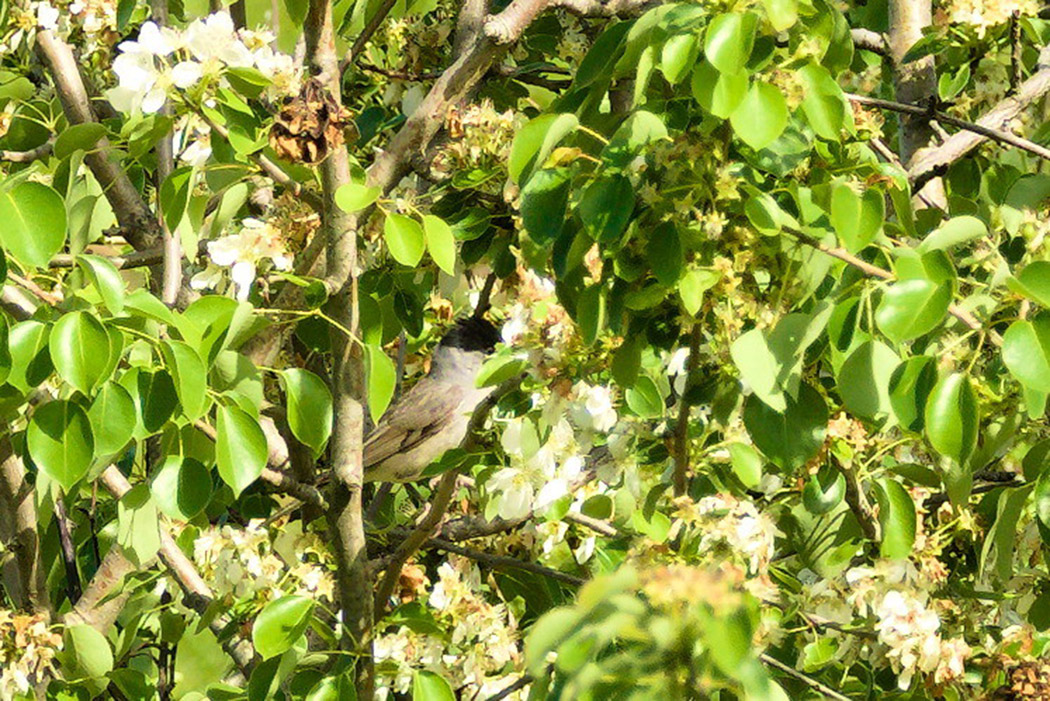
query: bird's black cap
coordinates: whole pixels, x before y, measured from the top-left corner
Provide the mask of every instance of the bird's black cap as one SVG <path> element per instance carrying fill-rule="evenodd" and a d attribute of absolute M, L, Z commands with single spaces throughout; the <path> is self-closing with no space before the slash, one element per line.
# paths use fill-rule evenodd
<path fill-rule="evenodd" d="M 468 351 L 482 351 L 488 353 L 492 352 L 497 344 L 501 339 L 499 332 L 493 324 L 483 318 L 471 316 L 460 320 L 446 334 L 442 339 L 439 345 L 443 347 L 460 349 Z"/>

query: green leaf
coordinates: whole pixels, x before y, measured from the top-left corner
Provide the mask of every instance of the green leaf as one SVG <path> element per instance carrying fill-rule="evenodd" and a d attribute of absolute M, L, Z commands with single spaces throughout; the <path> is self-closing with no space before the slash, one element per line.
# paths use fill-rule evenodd
<path fill-rule="evenodd" d="M 660 67 L 667 81 L 672 85 L 679 83 L 693 66 L 699 53 L 699 42 L 697 36 L 692 33 L 674 35 L 667 40 L 661 50 Z"/>
<path fill-rule="evenodd" d="M 10 328 L 8 318 L 4 315 L 0 314 L 0 384 L 4 383 L 10 375 L 13 365 L 13 360 L 10 348 Z"/>
<path fill-rule="evenodd" d="M 60 195 L 48 186 L 33 181 L 24 181 L 0 193 L 0 222 L 5 223 L 0 229 L 0 242 L 6 251 L 23 264 L 34 267 L 46 267 L 53 256 L 59 252 L 65 243 L 67 222 L 65 205 Z"/>
<path fill-rule="evenodd" d="M 783 411 L 788 407 L 783 389 L 778 381 L 782 369 L 782 365 L 770 348 L 762 329 L 752 329 L 737 338 L 730 347 L 731 358 L 755 396 L 775 411 Z"/>
<path fill-rule="evenodd" d="M 775 235 L 780 233 L 785 226 L 795 229 L 801 228 L 799 222 L 792 216 L 783 210 L 773 197 L 763 191 L 755 191 L 745 204 L 744 210 L 748 219 L 758 232 L 764 235 Z"/>
<path fill-rule="evenodd" d="M 665 407 L 663 398 L 654 380 L 646 375 L 640 375 L 632 386 L 626 391 L 625 398 L 628 406 L 638 417 L 651 419 L 663 416 Z"/>
<path fill-rule="evenodd" d="M 824 442 L 828 417 L 826 404 L 818 392 L 807 385 L 802 383 L 797 400 L 787 396 L 787 406 L 783 412 L 777 412 L 754 395 L 749 396 L 744 405 L 744 424 L 755 445 L 775 464 L 789 471 L 802 466 L 818 453 Z"/>
<path fill-rule="evenodd" d="M 607 174 L 591 183 L 583 193 L 577 210 L 585 230 L 591 238 L 600 244 L 615 243 L 619 241 L 625 232 L 635 205 L 634 191 L 630 181 L 627 177 L 617 174 Z"/>
<path fill-rule="evenodd" d="M 973 240 L 987 236 L 988 232 L 985 223 L 974 216 L 961 216 L 952 218 L 945 222 L 936 230 L 927 236 L 916 249 L 920 252 L 926 252 L 936 250 L 942 250 L 966 243 Z"/>
<path fill-rule="evenodd" d="M 125 283 L 115 265 L 107 259 L 97 255 L 82 254 L 76 257 L 77 265 L 81 268 L 97 289 L 107 310 L 114 315 L 118 315 L 123 311 L 125 298 Z"/>
<path fill-rule="evenodd" d="M 331 433 L 333 416 L 333 401 L 328 387 L 316 374 L 304 369 L 292 368 L 281 372 L 279 376 L 283 385 L 287 402 L 287 419 L 291 430 L 296 439 L 310 448 L 315 456 L 320 455 Z"/>
<path fill-rule="evenodd" d="M 126 389 L 116 382 L 110 381 L 102 384 L 98 390 L 87 413 L 89 419 L 94 440 L 94 450 L 100 458 L 118 454 L 132 438 L 136 424 L 136 414 L 134 401 Z"/>
<path fill-rule="evenodd" d="M 423 229 L 419 222 L 407 216 L 395 213 L 387 214 L 384 229 L 384 238 L 390 253 L 396 261 L 409 267 L 415 267 L 420 261 L 424 252 L 425 240 Z"/>
<path fill-rule="evenodd" d="M 424 670 L 418 670 L 413 674 L 412 697 L 413 701 L 453 701 L 457 698 L 449 682 L 439 674 Z"/>
<path fill-rule="evenodd" d="M 230 406 L 219 406 L 216 416 L 216 461 L 220 475 L 237 496 L 257 479 L 266 465 L 268 456 L 268 448 L 266 438 L 257 420 L 238 407 Z"/>
<path fill-rule="evenodd" d="M 614 381 L 621 387 L 626 389 L 633 386 L 639 375 L 641 364 L 642 351 L 647 342 L 643 334 L 635 334 L 626 336 L 620 347 L 615 351 L 611 364 L 611 371 Z"/>
<path fill-rule="evenodd" d="M 210 405 L 210 400 L 207 394 L 207 368 L 200 356 L 189 344 L 181 341 L 164 341 L 161 345 L 161 350 L 170 373 L 174 381 L 175 388 L 184 416 L 192 422 L 204 416 Z"/>
<path fill-rule="evenodd" d="M 551 152 L 564 137 L 576 130 L 579 124 L 575 114 L 549 114 L 535 118 L 519 130 L 515 136 L 508 162 L 508 173 L 511 180 L 521 186 L 530 180 L 534 170 L 542 166 Z"/>
<path fill-rule="evenodd" d="M 125 296 L 125 306 L 131 314 L 156 321 L 169 326 L 178 326 L 176 318 L 171 310 L 145 288 L 139 288 Z M 216 296 L 209 296 L 201 299 L 216 299 Z"/>
<path fill-rule="evenodd" d="M 881 533 L 880 556 L 889 559 L 903 559 L 910 555 L 915 538 L 917 521 L 916 510 L 909 494 L 899 482 L 888 478 L 883 478 L 875 481 L 875 493 L 879 506 L 879 520 Z"/>
<path fill-rule="evenodd" d="M 159 517 L 156 504 L 152 500 L 150 490 L 146 484 L 137 484 L 117 502 L 117 542 L 123 552 L 134 565 L 140 566 L 150 561 L 156 554 L 160 547 Z"/>
<path fill-rule="evenodd" d="M 69 126 L 60 133 L 55 141 L 53 152 L 55 157 L 59 159 L 69 158 L 76 150 L 91 151 L 96 144 L 106 133 L 105 127 L 96 121 Z"/>
<path fill-rule="evenodd" d="M 709 23 L 705 37 L 704 50 L 706 59 L 722 73 L 735 74 L 744 70 L 754 45 L 758 16 L 747 11 L 746 13 L 727 13 L 719 15 Z"/>
<path fill-rule="evenodd" d="M 134 437 L 141 440 L 160 431 L 174 412 L 178 404 L 178 396 L 171 376 L 164 370 L 152 372 L 134 368 L 121 376 L 120 383 L 129 393 L 136 408 L 136 421 Z"/>
<path fill-rule="evenodd" d="M 568 199 L 570 182 L 568 169 L 564 168 L 540 170 L 533 175 L 523 189 L 521 196 L 521 208 L 522 224 L 532 240 L 541 245 L 548 245 L 557 238 L 563 227 Z"/>
<path fill-rule="evenodd" d="M 1014 576 L 1014 552 L 1018 537 L 1018 528 L 1029 494 L 1032 490 L 1031 486 L 1004 489 L 998 500 L 995 521 L 985 538 L 980 557 L 980 578 L 989 586 L 997 585 L 1006 586 Z M 1037 519 L 1040 506 L 1036 496 Z"/>
<path fill-rule="evenodd" d="M 803 488 L 803 505 L 811 513 L 818 516 L 830 513 L 835 510 L 844 499 L 845 495 L 845 479 L 842 473 L 834 467 L 825 465 L 815 474 L 810 475 Z"/>
<path fill-rule="evenodd" d="M 878 341 L 868 341 L 858 346 L 848 357 L 842 365 L 837 375 L 837 388 L 847 409 L 858 416 L 869 419 L 891 414 L 891 405 L 889 387 L 892 374 L 900 362 L 896 353 L 886 345 Z"/>
<path fill-rule="evenodd" d="M 368 366 L 368 403 L 369 411 L 373 421 L 377 423 L 390 404 L 393 397 L 396 384 L 396 369 L 393 363 L 380 346 L 370 345 L 366 347 Z"/>
<path fill-rule="evenodd" d="M 762 0 L 762 3 L 765 8 L 767 17 L 775 32 L 782 32 L 788 29 L 794 25 L 798 18 L 798 10 L 796 0 Z"/>
<path fill-rule="evenodd" d="M 761 480 L 764 461 L 758 453 L 750 446 L 736 441 L 728 445 L 733 470 L 737 477 L 745 486 L 751 489 L 757 488 Z"/>
<path fill-rule="evenodd" d="M 1012 375 L 1026 387 L 1041 392 L 1050 392 L 1050 320 L 1038 319 L 1035 321 L 1021 320 L 1013 322 L 1003 336 L 1002 351 L 1003 362 Z"/>
<path fill-rule="evenodd" d="M 190 165 L 174 169 L 161 185 L 159 192 L 159 202 L 165 224 L 170 231 L 176 231 L 185 214 L 193 188 L 195 168 Z"/>
<path fill-rule="evenodd" d="M 268 603 L 257 616 L 252 629 L 252 641 L 257 652 L 264 660 L 283 653 L 291 648 L 304 633 L 310 621 L 314 605 L 312 600 L 304 596 L 290 595 L 276 599 Z"/>
<path fill-rule="evenodd" d="M 49 340 L 49 350 L 52 362 L 59 376 L 75 388 L 87 395 L 102 380 L 109 364 L 109 336 L 104 326 L 90 313 L 82 311 L 68 313 L 60 317 L 52 328 Z"/>
<path fill-rule="evenodd" d="M 478 388 L 498 385 L 507 380 L 519 375 L 527 369 L 529 365 L 528 361 L 518 355 L 512 354 L 508 349 L 489 358 L 484 362 L 475 379 L 475 384 Z"/>
<path fill-rule="evenodd" d="M 925 408 L 929 395 L 937 381 L 936 359 L 928 356 L 915 356 L 904 361 L 894 370 L 889 382 L 890 403 L 898 423 L 906 429 L 917 432 L 923 430 Z"/>
<path fill-rule="evenodd" d="M 78 624 L 65 627 L 63 638 L 63 649 L 60 656 L 64 673 L 67 679 L 97 679 L 105 677 L 113 668 L 114 662 L 112 650 L 106 637 L 89 625 Z"/>
<path fill-rule="evenodd" d="M 684 263 L 684 253 L 678 230 L 673 222 L 664 222 L 655 228 L 651 234 L 645 250 L 647 259 L 658 281 L 662 284 L 669 287 L 676 284 L 681 274 Z"/>
<path fill-rule="evenodd" d="M 69 401 L 53 400 L 34 409 L 27 431 L 26 438 L 28 451 L 35 465 L 43 472 L 57 482 L 68 492 L 90 469 L 94 456 L 94 444 L 89 418 L 82 408 Z"/>
<path fill-rule="evenodd" d="M 687 271 L 682 277 L 678 284 L 678 293 L 684 309 L 689 315 L 694 316 L 700 311 L 703 301 L 704 293 L 716 285 L 721 280 L 721 272 L 713 268 L 694 268 Z"/>
<path fill-rule="evenodd" d="M 976 445 L 980 420 L 977 396 L 967 376 L 962 373 L 954 373 L 941 379 L 930 392 L 925 411 L 925 427 L 927 436 L 933 448 L 939 453 L 962 465 L 973 451 Z"/>
<path fill-rule="evenodd" d="M 881 331 L 891 340 L 898 343 L 916 338 L 930 332 L 940 324 L 947 315 L 951 300 L 952 290 L 950 283 L 936 283 L 926 280 L 914 279 L 894 283 L 887 288 L 876 312 L 875 319 Z"/>
<path fill-rule="evenodd" d="M 46 380 L 53 370 L 48 343 L 51 327 L 35 320 L 26 320 L 11 327 L 8 340 L 11 357 L 11 368 L 6 381 L 24 393 L 38 386 Z"/>
<path fill-rule="evenodd" d="M 1040 475 L 1034 487 L 1033 499 L 1034 513 L 1041 527 L 1044 543 L 1047 541 L 1047 534 L 1050 534 L 1050 470 L 1044 470 Z"/>
<path fill-rule="evenodd" d="M 852 122 L 842 90 L 826 68 L 812 62 L 798 69 L 798 75 L 803 84 L 805 96 L 802 103 L 802 109 L 810 125 L 819 137 L 831 141 L 841 141 L 841 131 Z M 881 195 L 878 202 L 882 204 Z"/>
<path fill-rule="evenodd" d="M 603 288 L 600 282 L 587 287 L 581 291 L 578 297 L 576 307 L 576 318 L 579 328 L 581 340 L 588 345 L 593 344 L 605 324 L 606 300 Z"/>
<path fill-rule="evenodd" d="M 736 135 L 745 143 L 753 149 L 760 150 L 772 144 L 783 132 L 787 125 L 789 115 L 786 100 L 778 88 L 766 82 L 754 82 L 743 100 L 730 116 L 730 122 Z"/>
<path fill-rule="evenodd" d="M 709 62 L 705 61 L 698 64 L 694 69 L 691 80 L 692 94 L 702 108 L 717 117 L 725 119 L 730 117 L 747 95 L 749 86 L 749 79 L 746 72 L 729 74 L 720 72 Z"/>
<path fill-rule="evenodd" d="M 839 237 L 851 253 L 857 253 L 869 245 L 881 229 L 885 214 L 883 195 L 877 190 L 869 189 L 864 192 L 863 196 L 859 195 L 847 183 L 840 183 L 832 190 L 830 220 Z"/>
<path fill-rule="evenodd" d="M 455 266 L 457 249 L 453 232 L 450 226 L 441 218 L 433 215 L 428 214 L 423 216 L 423 225 L 427 248 L 432 258 L 441 270 L 450 275 L 455 275 Z"/>
<path fill-rule="evenodd" d="M 163 460 L 150 481 L 150 488 L 154 501 L 163 513 L 171 518 L 185 521 L 189 521 L 206 507 L 211 499 L 213 489 L 211 473 L 205 465 L 194 458 L 175 455 L 169 455 Z"/>
<path fill-rule="evenodd" d="M 335 194 L 335 202 L 344 212 L 354 213 L 365 209 L 373 204 L 378 198 L 381 193 L 380 188 L 367 186 L 355 183 L 348 183 L 339 187 Z"/>
<path fill-rule="evenodd" d="M 1014 278 L 1008 278 L 1007 283 L 1010 289 L 1036 302 L 1042 306 L 1050 308 L 1050 262 L 1044 261 L 1036 261 L 1029 264 Z"/>
<path fill-rule="evenodd" d="M 624 169 L 652 143 L 667 138 L 668 132 L 663 118 L 644 110 L 637 110 L 621 124 L 601 152 L 601 159 L 608 167 Z"/>

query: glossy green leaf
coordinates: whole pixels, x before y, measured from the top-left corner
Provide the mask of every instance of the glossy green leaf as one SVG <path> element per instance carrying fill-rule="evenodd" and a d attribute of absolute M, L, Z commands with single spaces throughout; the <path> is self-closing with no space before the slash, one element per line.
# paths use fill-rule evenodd
<path fill-rule="evenodd" d="M 393 396 L 396 384 L 396 369 L 393 363 L 380 346 L 366 346 L 368 366 L 368 406 L 373 422 L 377 422 L 389 406 Z"/>
<path fill-rule="evenodd" d="M 581 338 L 584 343 L 589 345 L 594 343 L 605 324 L 606 302 L 603 286 L 599 283 L 586 287 L 578 296 L 576 308 L 576 320 L 578 324 Z"/>
<path fill-rule="evenodd" d="M 150 481 L 150 488 L 154 501 L 163 513 L 173 519 L 188 521 L 199 513 L 209 504 L 213 491 L 211 472 L 203 464 L 194 458 L 175 455 L 169 455 L 163 460 Z"/>
<path fill-rule="evenodd" d="M 700 50 L 700 46 L 697 36 L 691 32 L 670 37 L 664 44 L 661 51 L 660 68 L 668 82 L 673 85 L 679 83 L 688 73 L 692 69 Z"/>
<path fill-rule="evenodd" d="M 748 219 L 758 232 L 767 235 L 775 235 L 780 233 L 785 226 L 796 230 L 801 228 L 799 222 L 792 216 L 783 210 L 773 197 L 765 192 L 757 191 L 746 201 L 744 209 Z"/>
<path fill-rule="evenodd" d="M 733 472 L 744 485 L 750 489 L 757 488 L 761 480 L 764 461 L 760 455 L 750 446 L 736 441 L 728 445 Z"/>
<path fill-rule="evenodd" d="M 106 637 L 89 625 L 83 624 L 66 626 L 63 635 L 63 647 L 60 657 L 66 678 L 71 679 L 85 678 L 98 679 L 105 677 L 113 668 L 114 664 L 113 652 Z"/>
<path fill-rule="evenodd" d="M 1011 374 L 1027 387 L 1040 392 L 1050 392 L 1050 320 L 1038 319 L 1036 321 L 1020 320 L 1013 322 L 1003 336 L 1002 351 L 1002 360 Z"/>
<path fill-rule="evenodd" d="M 826 464 L 815 474 L 810 475 L 804 484 L 802 498 L 804 507 L 811 513 L 818 516 L 833 512 L 843 501 L 845 496 L 845 478 L 839 470 Z"/>
<path fill-rule="evenodd" d="M 159 193 L 160 206 L 165 224 L 170 231 L 176 231 L 186 213 L 193 187 L 195 172 L 195 168 L 191 166 L 178 167 L 171 172 L 161 185 Z"/>
<path fill-rule="evenodd" d="M 431 257 L 442 271 L 449 275 L 455 275 L 457 249 L 453 232 L 450 226 L 441 218 L 433 215 L 429 214 L 423 216 L 423 226 L 427 249 Z"/>
<path fill-rule="evenodd" d="M 418 670 L 413 674 L 412 695 L 413 701 L 455 701 L 457 697 L 452 688 L 451 684 L 442 676 L 434 672 L 423 670 Z"/>
<path fill-rule="evenodd" d="M 843 129 L 852 122 L 842 90 L 826 68 L 811 62 L 798 70 L 798 75 L 804 85 L 805 95 L 802 104 L 803 113 L 816 134 L 829 141 L 837 141 L 841 139 Z M 883 200 L 879 195 L 879 203 Z"/>
<path fill-rule="evenodd" d="M 1008 285 L 1014 291 L 1036 302 L 1042 306 L 1050 308 L 1050 262 L 1044 261 L 1036 261 L 1029 264 L 1019 272 L 1015 278 L 1008 279 Z"/>
<path fill-rule="evenodd" d="M 313 610 L 314 604 L 312 600 L 304 596 L 296 595 L 289 595 L 274 600 L 268 603 L 257 616 L 252 628 L 252 641 L 256 651 L 265 660 L 289 650 L 304 633 L 309 623 Z"/>
<path fill-rule="evenodd" d="M 749 396 L 744 405 L 744 424 L 756 447 L 763 452 L 770 461 L 786 470 L 793 470 L 802 466 L 818 453 L 824 442 L 828 416 L 826 404 L 818 392 L 807 385 L 802 383 L 797 399 L 787 398 L 784 412 L 775 411 L 754 395 Z"/>
<path fill-rule="evenodd" d="M 68 401 L 54 400 L 41 405 L 34 410 L 26 434 L 27 448 L 34 463 L 39 469 L 57 482 L 68 492 L 88 472 L 94 457 L 94 441 L 88 416 L 78 405 Z"/>
<path fill-rule="evenodd" d="M 547 245 L 557 238 L 563 227 L 568 199 L 570 182 L 568 170 L 563 168 L 541 170 L 534 174 L 522 190 L 521 213 L 523 226 L 533 241 L 540 245 Z"/>
<path fill-rule="evenodd" d="M 287 419 L 293 435 L 302 443 L 310 448 L 315 455 L 319 455 L 327 442 L 332 430 L 333 406 L 331 394 L 327 385 L 315 374 L 305 369 L 293 368 L 281 372 L 279 376 L 285 392 L 287 404 Z"/>
<path fill-rule="evenodd" d="M 625 232 L 635 205 L 634 191 L 629 179 L 623 175 L 613 174 L 599 178 L 589 185 L 582 195 L 577 211 L 588 235 L 600 244 L 619 242 Z"/>
<path fill-rule="evenodd" d="M 219 406 L 216 415 L 216 462 L 220 476 L 231 488 L 236 496 L 257 479 L 266 465 L 268 456 L 268 448 L 266 438 L 257 420 L 240 408 L 232 406 Z"/>
<path fill-rule="evenodd" d="M 128 392 L 132 399 L 136 409 L 135 438 L 142 439 L 160 431 L 171 417 L 178 405 L 177 391 L 170 375 L 164 370 L 153 372 L 134 368 L 121 376 L 120 383 Z"/>
<path fill-rule="evenodd" d="M 144 484 L 137 484 L 117 501 L 117 534 L 116 541 L 124 555 L 134 564 L 141 566 L 153 559 L 160 547 L 159 516 L 157 506 L 152 500 L 149 487 Z"/>
<path fill-rule="evenodd" d="M 988 587 L 996 585 L 1005 586 L 1014 578 L 1014 552 L 1018 539 L 1018 525 L 1020 521 L 1032 487 L 1005 488 L 998 498 L 995 520 L 985 538 L 980 557 L 980 577 Z M 1036 496 L 1037 519 L 1040 506 L 1038 502 L 1039 496 Z M 1038 495 L 1038 486 L 1035 491 Z"/>
<path fill-rule="evenodd" d="M 722 73 L 735 74 L 744 70 L 754 45 L 758 16 L 745 11 L 744 13 L 727 13 L 719 15 L 712 20 L 708 26 L 704 43 L 704 53 L 707 60 Z"/>
<path fill-rule="evenodd" d="M 987 226 L 978 218 L 966 215 L 952 218 L 945 222 L 937 229 L 926 237 L 919 246 L 917 250 L 924 252 L 947 249 L 969 242 L 976 239 L 986 237 L 988 233 Z"/>
<path fill-rule="evenodd" d="M 136 414 L 134 401 L 126 389 L 116 382 L 108 381 L 100 386 L 87 412 L 92 429 L 95 451 L 98 456 L 103 457 L 117 454 L 131 441 L 136 424 Z"/>
<path fill-rule="evenodd" d="M 783 389 L 778 381 L 782 369 L 781 364 L 770 348 L 765 334 L 759 329 L 752 329 L 738 337 L 730 346 L 730 354 L 735 365 L 755 396 L 775 411 L 784 411 L 787 407 L 787 401 Z"/>
<path fill-rule="evenodd" d="M 930 443 L 937 452 L 952 459 L 960 465 L 964 463 L 976 446 L 978 429 L 980 421 L 977 397 L 968 377 L 962 373 L 953 373 L 941 379 L 932 389 L 925 408 L 925 430 Z"/>
<path fill-rule="evenodd" d="M 717 117 L 725 119 L 730 117 L 747 95 L 749 86 L 749 79 L 746 72 L 734 73 L 720 73 L 710 62 L 704 61 L 696 65 L 692 74 L 691 83 L 692 94 L 702 108 Z"/>
<path fill-rule="evenodd" d="M 105 379 L 104 374 L 109 364 L 109 351 L 110 339 L 105 327 L 94 316 L 87 312 L 79 311 L 65 314 L 53 325 L 49 339 L 49 350 L 52 362 L 59 376 L 75 388 L 88 395 L 99 382 Z"/>
<path fill-rule="evenodd" d="M 373 204 L 382 192 L 378 187 L 370 187 L 356 183 L 346 183 L 338 188 L 335 194 L 335 201 L 338 207 L 348 213 L 354 213 L 365 209 Z"/>
<path fill-rule="evenodd" d="M 172 377 L 182 410 L 187 419 L 193 421 L 202 417 L 210 406 L 210 400 L 207 394 L 207 368 L 200 356 L 189 344 L 181 341 L 166 341 L 160 346 L 165 362 Z"/>
<path fill-rule="evenodd" d="M 774 30 L 781 33 L 794 25 L 798 18 L 798 9 L 796 0 L 761 0 L 766 11 L 766 15 Z"/>
<path fill-rule="evenodd" d="M 518 131 L 514 138 L 508 163 L 508 173 L 512 181 L 521 185 L 530 179 L 534 170 L 541 168 L 552 150 L 569 134 L 577 129 L 579 122 L 574 114 L 550 114 L 538 117 L 532 120 Z"/>
<path fill-rule="evenodd" d="M 67 126 L 56 138 L 53 150 L 55 157 L 61 159 L 67 158 L 78 150 L 89 151 L 93 149 L 96 144 L 106 133 L 105 127 L 96 121 Z"/>
<path fill-rule="evenodd" d="M 5 223 L 0 229 L 0 243 L 6 251 L 23 264 L 35 267 L 46 267 L 53 256 L 61 250 L 66 240 L 66 208 L 61 196 L 50 187 L 33 181 L 24 181 L 0 193 L 0 222 Z"/>
<path fill-rule="evenodd" d="M 858 416 L 869 419 L 888 415 L 892 412 L 889 387 L 892 374 L 899 364 L 899 358 L 893 350 L 879 341 L 869 341 L 858 346 L 847 358 L 838 372 L 837 383 L 838 390 L 847 409 Z"/>
<path fill-rule="evenodd" d="M 412 218 L 401 214 L 393 213 L 387 215 L 384 227 L 384 236 L 389 252 L 396 261 L 409 267 L 415 267 L 421 260 L 425 247 L 425 238 L 423 229 L 419 222 Z"/>
<path fill-rule="evenodd" d="M 10 330 L 8 339 L 11 358 L 11 368 L 7 379 L 8 383 L 23 392 L 27 392 L 43 383 L 54 369 L 52 364 L 48 342 L 52 326 L 33 320 L 27 320 L 13 325 Z"/>
<path fill-rule="evenodd" d="M 82 254 L 76 257 L 77 264 L 89 278 L 98 291 L 107 310 L 114 315 L 120 314 L 123 310 L 125 297 L 125 283 L 115 265 L 107 259 L 97 255 Z"/>
<path fill-rule="evenodd" d="M 845 183 L 840 183 L 832 190 L 830 220 L 839 237 L 850 252 L 857 253 L 869 245 L 880 231 L 885 214 L 883 196 L 878 190 L 868 189 L 861 195 L 855 192 L 851 186 Z"/>
<path fill-rule="evenodd" d="M 654 380 L 646 375 L 640 375 L 632 387 L 625 392 L 625 399 L 628 406 L 636 415 L 642 418 L 657 418 L 663 416 L 665 406 L 663 398 Z"/>
<path fill-rule="evenodd" d="M 703 303 L 704 293 L 716 285 L 721 280 L 721 272 L 713 268 L 694 268 L 689 270 L 683 275 L 678 284 L 678 293 L 684 309 L 688 314 L 695 316 L 700 310 Z"/>
<path fill-rule="evenodd" d="M 933 330 L 946 318 L 951 301 L 952 287 L 947 283 L 938 284 L 927 280 L 916 279 L 897 282 L 887 288 L 877 309 L 875 318 L 880 330 L 893 342 L 899 343 L 919 337 Z"/>
<path fill-rule="evenodd" d="M 917 356 L 908 359 L 895 368 L 890 378 L 889 385 L 890 403 L 898 423 L 905 428 L 912 431 L 922 431 L 924 424 L 924 415 L 927 399 L 937 381 L 936 359 L 928 356 Z"/>
<path fill-rule="evenodd" d="M 916 533 L 917 519 L 915 507 L 909 494 L 899 482 L 888 478 L 883 478 L 875 481 L 875 493 L 879 506 L 879 519 L 881 535 L 880 556 L 889 559 L 902 559 L 910 556 Z"/>
<path fill-rule="evenodd" d="M 776 86 L 763 82 L 755 82 L 750 87 L 746 95 L 729 118 L 735 134 L 752 149 L 759 150 L 771 145 L 783 132 L 788 122 L 788 108 L 784 96 Z"/>
<path fill-rule="evenodd" d="M 480 387 L 496 386 L 524 372 L 529 366 L 527 359 L 513 353 L 508 349 L 504 349 L 486 360 L 475 379 L 475 386 Z"/>
<path fill-rule="evenodd" d="M 636 110 L 618 127 L 601 153 L 601 159 L 608 167 L 626 169 L 635 158 L 643 153 L 650 144 L 668 138 L 668 130 L 663 118 L 645 110 Z"/>
<path fill-rule="evenodd" d="M 665 222 L 654 229 L 651 233 L 645 251 L 647 259 L 657 280 L 665 286 L 672 286 L 676 284 L 681 274 L 684 263 L 684 253 L 678 229 L 673 222 Z"/>

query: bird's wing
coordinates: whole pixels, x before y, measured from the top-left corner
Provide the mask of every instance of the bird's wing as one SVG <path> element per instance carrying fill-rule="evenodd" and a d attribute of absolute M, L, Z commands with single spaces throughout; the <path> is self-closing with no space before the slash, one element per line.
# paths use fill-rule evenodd
<path fill-rule="evenodd" d="M 379 423 L 366 439 L 363 448 L 363 461 L 365 468 L 382 462 L 392 455 L 410 450 L 434 434 L 447 424 L 459 409 L 464 396 L 464 390 L 456 385 L 437 382 L 424 378 L 415 386 L 391 409 L 381 419 Z"/>

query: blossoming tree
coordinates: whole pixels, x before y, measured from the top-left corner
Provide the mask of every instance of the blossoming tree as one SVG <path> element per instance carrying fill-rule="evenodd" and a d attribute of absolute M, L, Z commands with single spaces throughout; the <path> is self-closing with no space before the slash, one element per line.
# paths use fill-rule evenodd
<path fill-rule="evenodd" d="M 1050 257 L 1048 250 L 1050 25 L 1035 0 L 703 0 L 689 3 L 654 0 L 6 0 L 0 3 L 0 411 L 0 698 L 499 699 L 716 698 L 1048 698 L 1050 634 L 1050 440 L 1044 420 L 1050 383 Z M 473 413 L 468 436 L 413 484 L 379 489 L 363 483 L 362 440 L 401 392 L 427 370 L 430 351 L 455 318 L 477 312 L 499 324 L 504 340 L 477 380 L 498 389 Z"/>

